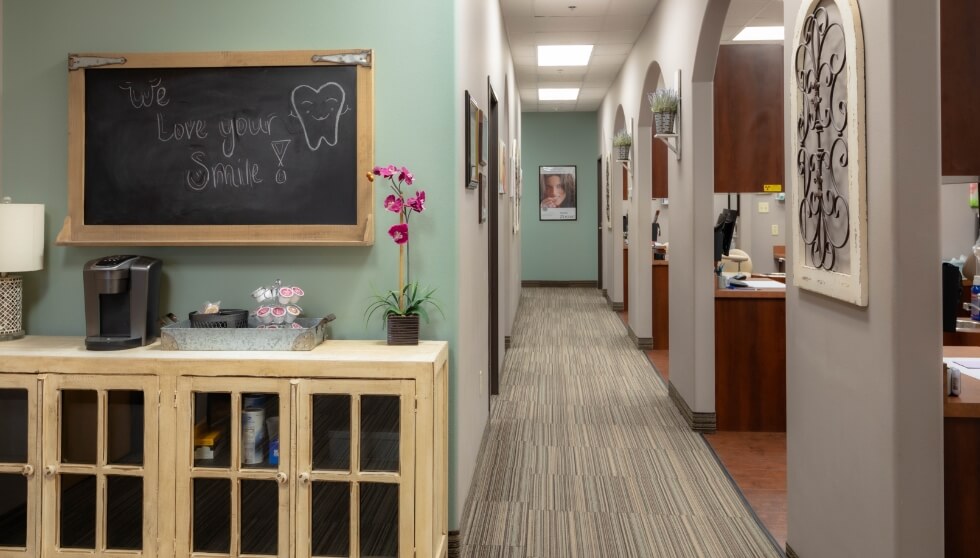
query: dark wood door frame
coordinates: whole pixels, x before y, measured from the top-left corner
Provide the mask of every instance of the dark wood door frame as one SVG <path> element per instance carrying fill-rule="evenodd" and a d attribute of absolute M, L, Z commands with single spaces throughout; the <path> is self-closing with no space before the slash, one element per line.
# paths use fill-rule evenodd
<path fill-rule="evenodd" d="M 603 172 L 602 166 L 603 162 L 601 155 L 597 161 L 597 250 L 598 254 L 597 277 L 597 284 L 600 291 L 603 289 L 603 239 L 602 235 L 603 229 L 604 197 L 604 188 L 602 180 Z"/>
<path fill-rule="evenodd" d="M 498 244 L 499 224 L 499 202 L 498 198 L 499 168 L 499 110 L 498 101 L 489 78 L 487 79 L 488 91 L 489 117 L 488 142 L 488 172 L 487 176 L 488 200 L 488 283 L 489 357 L 488 373 L 490 386 L 489 395 L 497 395 L 499 391 L 499 248 Z"/>

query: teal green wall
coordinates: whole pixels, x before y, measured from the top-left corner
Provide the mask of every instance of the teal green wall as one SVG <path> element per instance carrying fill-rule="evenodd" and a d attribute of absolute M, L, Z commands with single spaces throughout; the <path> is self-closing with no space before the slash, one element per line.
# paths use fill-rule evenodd
<path fill-rule="evenodd" d="M 522 280 L 597 280 L 597 198 L 596 165 L 599 154 L 597 139 L 597 114 L 592 112 L 535 113 L 522 113 L 522 154 L 523 185 L 521 214 L 522 244 Z M 540 221 L 538 207 L 539 195 L 538 166 L 554 166 L 559 165 L 577 165 L 577 221 Z"/>
<path fill-rule="evenodd" d="M 436 287 L 446 315 L 423 327 L 422 337 L 456 342 L 456 205 L 457 185 L 454 142 L 453 0 L 429 0 L 424 2 L 289 0 L 170 0 L 154 2 L 127 0 L 45 0 L 41 2 L 5 2 L 3 6 L 3 191 L 17 202 L 46 204 L 46 237 L 45 270 L 25 275 L 26 328 L 29 334 L 84 336 L 84 317 L 81 268 L 86 260 L 114 253 L 138 253 L 162 259 L 164 276 L 161 309 L 183 316 L 207 300 L 221 300 L 225 307 L 252 307 L 251 290 L 279 278 L 305 288 L 304 309 L 308 315 L 337 314 L 330 333 L 333 338 L 383 338 L 380 321 L 365 325 L 363 312 L 373 291 L 395 288 L 397 281 L 397 250 L 385 232 L 393 221 L 376 200 L 376 245 L 362 248 L 58 247 L 53 242 L 67 213 L 67 53 L 77 52 L 268 50 L 369 48 L 375 51 L 375 162 L 404 164 L 415 172 L 418 187 L 427 190 L 427 212 L 412 221 L 412 276 Z M 451 457 L 450 502 L 454 502 L 455 457 Z M 455 439 L 455 424 L 450 423 L 450 440 Z"/>

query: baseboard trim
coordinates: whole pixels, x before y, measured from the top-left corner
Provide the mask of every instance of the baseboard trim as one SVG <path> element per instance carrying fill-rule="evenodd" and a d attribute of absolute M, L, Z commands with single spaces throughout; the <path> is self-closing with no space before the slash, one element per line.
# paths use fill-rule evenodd
<path fill-rule="evenodd" d="M 448 536 L 448 547 L 447 558 L 460 558 L 460 548 L 461 542 L 460 531 L 456 530 L 454 531 L 449 531 Z"/>
<path fill-rule="evenodd" d="M 607 289 L 602 289 L 601 291 L 602 295 L 606 298 L 607 302 L 609 300 L 608 293 Z"/>
<path fill-rule="evenodd" d="M 523 280 L 521 284 L 524 287 L 568 288 L 598 288 L 598 282 L 594 280 L 581 280 L 569 281 L 547 280 Z"/>
<path fill-rule="evenodd" d="M 631 327 L 632 326 L 627 325 L 628 333 L 631 340 L 638 350 L 653 350 L 653 338 L 639 338 L 634 332 Z"/>
<path fill-rule="evenodd" d="M 612 310 L 616 312 L 620 312 L 624 310 L 625 306 L 623 302 L 614 302 L 610 301 L 610 303 Z"/>
<path fill-rule="evenodd" d="M 711 433 L 716 431 L 716 413 L 694 412 L 692 410 L 676 388 L 672 382 L 668 382 L 669 395 L 675 406 L 680 412 L 692 430 L 701 433 Z"/>
<path fill-rule="evenodd" d="M 511 336 L 505 336 L 504 343 L 505 349 L 510 349 L 512 345 L 512 340 Z"/>
<path fill-rule="evenodd" d="M 799 554 L 796 553 L 788 543 L 786 545 L 786 554 L 787 558 L 800 558 Z"/>

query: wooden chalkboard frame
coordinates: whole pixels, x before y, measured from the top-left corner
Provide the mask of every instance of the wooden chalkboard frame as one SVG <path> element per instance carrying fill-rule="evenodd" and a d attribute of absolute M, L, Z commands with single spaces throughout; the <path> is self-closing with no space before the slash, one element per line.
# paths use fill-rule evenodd
<path fill-rule="evenodd" d="M 68 92 L 68 215 L 56 240 L 57 245 L 100 246 L 169 246 L 299 245 L 314 246 L 368 246 L 374 243 L 374 186 L 367 177 L 374 160 L 374 113 L 373 50 L 334 50 L 329 51 L 313 51 L 73 54 L 69 55 Z M 85 89 L 86 63 L 94 62 L 88 68 L 101 71 L 123 68 L 204 68 L 227 67 L 344 65 L 356 67 L 357 91 L 357 219 L 354 225 L 86 225 L 84 211 L 85 183 Z"/>

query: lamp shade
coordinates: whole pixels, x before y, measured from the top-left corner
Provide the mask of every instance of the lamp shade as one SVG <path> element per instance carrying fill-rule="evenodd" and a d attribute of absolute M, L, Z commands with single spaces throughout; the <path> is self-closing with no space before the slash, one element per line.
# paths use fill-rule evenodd
<path fill-rule="evenodd" d="M 23 272 L 41 270 L 43 266 L 44 236 L 44 204 L 22 204 L 0 203 L 0 272 Z"/>

